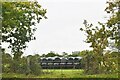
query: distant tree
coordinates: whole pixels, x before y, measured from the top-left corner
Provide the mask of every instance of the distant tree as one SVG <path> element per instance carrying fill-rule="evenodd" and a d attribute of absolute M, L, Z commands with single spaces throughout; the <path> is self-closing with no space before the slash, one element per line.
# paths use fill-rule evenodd
<path fill-rule="evenodd" d="M 71 54 L 67 56 L 71 57 L 76 57 L 80 55 L 77 54 Z"/>
<path fill-rule="evenodd" d="M 63 57 L 68 57 L 68 53 L 64 52 L 62 54 Z"/>
<path fill-rule="evenodd" d="M 56 56 L 61 57 L 63 56 L 61 55 L 57 53 L 56 52 Z"/>
<path fill-rule="evenodd" d="M 43 54 L 42 53 L 41 57 L 45 57 L 47 55 Z"/>
<path fill-rule="evenodd" d="M 79 56 L 79 53 L 81 52 L 71 52 L 73 53 L 67 56 L 73 57 L 75 57 Z"/>
<path fill-rule="evenodd" d="M 46 53 L 46 57 L 52 57 L 56 56 L 55 52 L 51 51 L 47 54 Z"/>

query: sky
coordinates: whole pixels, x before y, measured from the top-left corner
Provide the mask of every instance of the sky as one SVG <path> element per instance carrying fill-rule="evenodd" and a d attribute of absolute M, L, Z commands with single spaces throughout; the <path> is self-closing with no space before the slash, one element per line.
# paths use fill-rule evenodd
<path fill-rule="evenodd" d="M 42 19 L 40 23 L 36 25 L 37 29 L 36 33 L 35 31 L 36 40 L 32 41 L 27 44 L 28 46 L 29 47 L 25 50 L 24 55 L 41 54 L 46 54 L 51 51 L 55 51 L 53 52 L 58 53 L 66 52 L 70 54 L 71 53 L 74 51 L 80 51 L 89 49 L 90 44 L 84 42 L 84 41 L 86 38 L 86 37 L 83 31 L 82 33 L 79 28 L 84 27 L 83 22 L 85 20 L 96 25 L 98 21 L 103 22 L 105 21 L 105 18 L 106 14 L 104 10 L 106 6 L 106 0 L 38 0 L 38 1 L 42 6 L 42 8 L 47 9 L 46 17 L 47 15 L 48 19 Z"/>
<path fill-rule="evenodd" d="M 106 5 L 106 0 L 38 0 L 38 1 L 42 6 L 42 8 L 47 9 L 46 17 L 47 15 L 48 19 L 42 19 L 40 23 L 36 25 L 37 29 L 36 34 L 35 32 L 36 40 L 32 41 L 28 44 L 28 47 L 25 52 L 25 55 L 34 54 L 46 54 L 51 51 L 58 53 L 66 52 L 70 54 L 71 53 L 74 51 L 80 51 L 89 49 L 90 44 L 84 42 L 86 38 L 85 33 L 80 31 L 80 28 L 83 27 L 84 27 L 83 22 L 85 19 L 89 21 L 88 22 L 92 23 L 96 26 L 98 21 L 103 22 L 105 21 L 105 14 L 104 10 Z"/>

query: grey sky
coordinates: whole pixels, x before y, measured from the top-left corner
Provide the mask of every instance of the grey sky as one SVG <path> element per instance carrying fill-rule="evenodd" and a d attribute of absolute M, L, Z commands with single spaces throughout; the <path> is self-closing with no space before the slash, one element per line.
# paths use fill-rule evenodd
<path fill-rule="evenodd" d="M 47 14 L 45 15 L 49 18 L 45 20 L 41 20 L 40 24 L 37 24 L 37 30 L 35 34 L 36 38 L 38 38 L 34 41 L 31 41 L 28 45 L 28 47 L 25 52 L 25 55 L 33 54 L 37 53 L 41 54 L 51 52 L 49 51 L 54 51 L 58 53 L 60 53 L 65 52 L 70 53 L 73 51 L 80 51 L 84 50 L 89 49 L 89 45 L 82 41 L 85 40 L 85 36 L 84 33 L 79 30 L 82 26 L 83 28 L 83 20 L 85 19 L 92 23 L 97 24 L 98 21 L 104 22 L 105 18 L 104 20 L 105 12 L 104 12 L 106 0 L 39 0 L 39 2 L 42 6 L 42 7 L 47 9 Z"/>

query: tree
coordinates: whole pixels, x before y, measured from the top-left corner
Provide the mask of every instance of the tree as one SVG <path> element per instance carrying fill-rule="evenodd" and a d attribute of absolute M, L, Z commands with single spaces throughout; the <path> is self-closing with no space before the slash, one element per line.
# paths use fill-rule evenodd
<path fill-rule="evenodd" d="M 114 40 L 115 42 L 115 44 L 118 48 L 120 45 L 120 36 L 118 34 L 118 29 L 119 29 L 118 25 L 117 25 L 120 20 L 120 10 L 119 12 L 118 8 L 120 8 L 120 1 L 116 2 L 114 1 L 112 2 L 106 2 L 110 5 L 106 8 L 105 12 L 106 10 L 107 12 L 112 14 L 112 15 L 109 20 L 108 20 L 106 24 L 105 24 L 98 22 L 100 26 L 98 27 L 93 27 L 93 25 L 92 24 L 88 24 L 86 20 L 84 21 L 85 29 L 81 28 L 80 30 L 85 32 L 87 36 L 86 43 L 91 43 L 91 46 L 89 46 L 93 48 L 93 55 L 94 59 L 93 61 L 94 63 L 92 64 L 97 66 L 93 67 L 92 71 L 94 72 L 92 73 L 100 73 L 105 71 L 109 72 L 111 72 L 112 68 L 113 67 L 109 68 L 109 67 L 110 67 L 112 63 L 116 63 L 112 61 L 111 58 L 114 58 L 110 56 L 111 54 L 111 52 L 107 53 L 108 52 L 104 53 L 104 48 L 105 50 L 107 46 L 108 48 L 109 40 Z M 111 64 L 106 64 L 106 63 L 110 63 Z M 107 69 L 106 71 L 103 68 Z M 114 10 L 114 9 L 118 9 L 116 10 L 118 11 Z M 103 57 L 107 57 L 107 59 L 105 58 Z M 109 53 L 110 55 L 108 55 Z M 111 69 L 109 70 L 108 70 L 108 69 Z"/>
<path fill-rule="evenodd" d="M 6 53 L 5 54 L 5 49 L 2 49 L 2 71 L 3 73 L 7 73 L 12 72 L 11 70 L 12 58 L 10 54 Z"/>
<path fill-rule="evenodd" d="M 118 73 L 119 73 L 119 69 L 118 65 L 119 67 L 118 61 L 119 63 L 118 59 L 119 61 L 119 55 L 118 57 L 119 53 L 117 52 L 112 52 L 108 51 L 104 54 L 103 59 L 104 57 L 104 63 L 103 64 L 105 65 L 101 66 L 103 71 L 105 71 L 103 72 L 108 74 L 109 73 L 115 73 L 113 74 Z"/>
<path fill-rule="evenodd" d="M 41 68 L 39 60 L 40 60 L 40 56 L 37 54 L 35 55 L 32 56 L 32 55 L 27 56 L 28 60 L 29 60 L 28 63 L 28 67 L 30 71 L 29 73 L 36 75 L 39 75 L 41 72 Z"/>
<path fill-rule="evenodd" d="M 43 54 L 42 53 L 41 57 L 45 57 L 47 55 Z"/>
<path fill-rule="evenodd" d="M 49 52 L 49 53 L 44 56 L 49 57 L 53 57 L 57 55 L 52 51 Z"/>
<path fill-rule="evenodd" d="M 85 73 L 88 74 L 93 74 L 93 67 L 97 65 L 94 65 L 94 58 L 93 51 L 85 50 L 83 52 L 82 50 L 79 54 L 79 56 L 83 57 L 82 58 L 81 61 L 81 66 L 83 70 L 84 68 Z"/>
<path fill-rule="evenodd" d="M 37 28 L 34 26 L 38 23 L 39 23 L 42 18 L 46 18 L 45 13 L 46 13 L 46 9 L 42 9 L 40 3 L 39 5 L 37 1 L 33 2 L 2 2 L 2 18 L 3 16 L 2 25 L 2 42 L 9 43 L 9 44 L 8 48 L 12 48 L 11 49 L 13 56 L 13 61 L 12 66 L 13 72 L 22 72 L 20 71 L 22 67 L 26 65 L 23 65 L 25 61 L 26 60 L 22 58 L 21 57 L 22 53 L 23 55 L 23 50 L 26 49 L 27 45 L 27 42 L 30 42 L 31 40 L 35 40 L 34 33 L 35 32 Z M 21 60 L 23 59 L 23 61 Z"/>
<path fill-rule="evenodd" d="M 41 7 L 42 6 L 38 4 L 38 2 L 34 1 L 36 2 L 2 2 L 2 18 L 3 16 L 2 25 L 2 42 L 6 42 L 9 43 L 9 49 L 10 47 L 15 58 L 18 58 L 18 56 L 20 57 L 23 53 L 23 48 L 24 50 L 27 46 L 26 43 L 32 41 L 30 40 L 35 40 L 35 37 L 33 36 L 35 31 L 36 31 L 36 28 L 34 27 L 36 24 L 37 22 L 38 24 L 43 17 L 46 18 L 45 13 L 46 13 L 46 9 L 42 9 Z"/>
<path fill-rule="evenodd" d="M 95 66 L 93 66 L 93 72 L 92 70 L 93 74 L 100 73 L 100 69 L 101 71 L 100 66 L 103 64 L 100 62 L 104 62 L 103 58 L 102 60 L 103 54 L 104 48 L 105 50 L 108 45 L 108 36 L 110 35 L 109 30 L 106 29 L 105 25 L 99 22 L 99 25 L 102 27 L 96 27 L 94 28 L 92 24 L 88 24 L 86 20 L 84 21 L 85 29 L 83 30 L 84 29 L 80 29 L 84 31 L 85 31 L 87 36 L 86 43 L 91 43 L 91 46 L 89 46 L 93 48 L 93 55 L 94 59 L 93 57 L 94 61 L 93 59 L 93 65 L 97 65 Z"/>
<path fill-rule="evenodd" d="M 27 74 L 29 71 L 28 70 L 27 57 L 25 57 L 23 56 L 20 60 L 19 64 L 19 68 L 17 69 L 19 69 L 19 73 L 23 74 Z"/>
<path fill-rule="evenodd" d="M 109 0 L 107 3 L 108 5 L 105 10 L 109 15 L 110 13 L 110 17 L 107 22 L 107 27 L 110 29 L 111 33 L 110 39 L 114 41 L 115 45 L 117 48 L 118 49 L 120 50 L 120 30 L 119 32 L 120 28 L 120 0 Z"/>
<path fill-rule="evenodd" d="M 68 57 L 68 53 L 64 52 L 62 54 L 63 57 Z"/>
<path fill-rule="evenodd" d="M 111 60 L 109 60 L 115 64 L 110 63 L 113 65 L 111 69 L 113 69 L 113 71 L 115 71 L 119 69 L 118 65 L 119 67 L 120 65 L 118 62 L 118 59 L 120 55 L 119 52 L 120 54 L 120 0 L 110 0 L 108 1 L 107 2 L 108 5 L 105 10 L 109 15 L 110 13 L 110 16 L 106 24 L 107 24 L 107 26 L 109 29 L 111 33 L 110 38 L 113 42 L 114 40 L 114 47 L 116 47 L 118 51 L 116 52 L 112 52 L 110 58 L 111 59 L 111 56 L 113 60 Z M 113 57 L 113 55 L 117 54 L 115 53 L 118 53 L 117 56 Z M 113 67 L 116 66 L 115 68 Z"/>

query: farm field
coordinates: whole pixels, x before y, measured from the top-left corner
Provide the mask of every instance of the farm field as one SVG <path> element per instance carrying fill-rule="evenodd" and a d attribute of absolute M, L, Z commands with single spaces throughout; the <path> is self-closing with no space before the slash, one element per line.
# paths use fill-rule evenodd
<path fill-rule="evenodd" d="M 14 73 L 2 74 L 3 79 L 4 78 L 15 78 L 13 77 L 20 78 L 118 78 L 118 75 L 116 74 L 103 74 L 89 75 L 85 75 L 83 70 L 79 69 L 43 69 L 42 73 L 43 72 L 40 76 L 39 74 L 39 76 L 31 75 L 26 76 L 25 74 L 16 74 Z"/>

